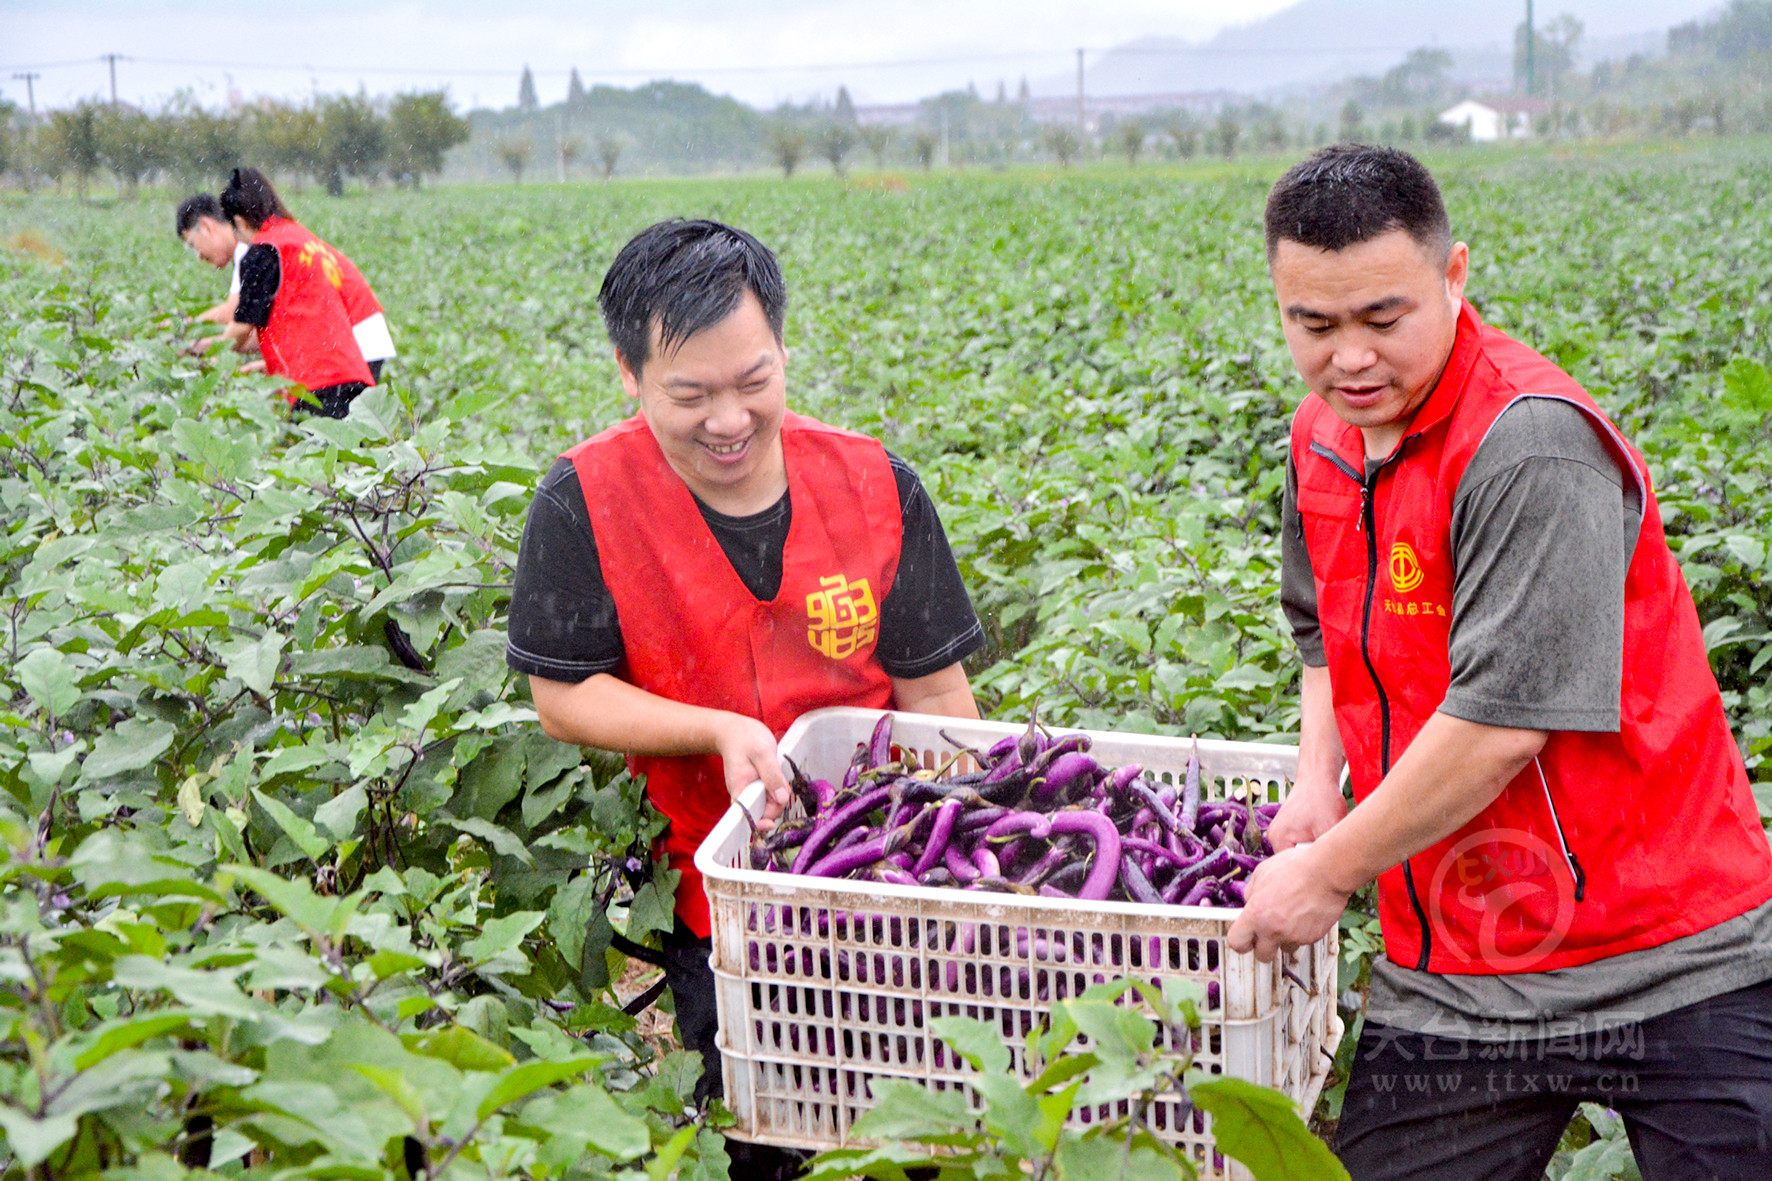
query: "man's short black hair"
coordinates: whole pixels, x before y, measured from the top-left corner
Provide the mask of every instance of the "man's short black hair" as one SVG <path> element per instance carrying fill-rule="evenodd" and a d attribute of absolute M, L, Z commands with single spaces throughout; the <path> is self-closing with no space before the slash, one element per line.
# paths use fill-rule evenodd
<path fill-rule="evenodd" d="M 210 193 L 196 193 L 186 198 L 178 205 L 175 218 L 176 232 L 180 237 L 194 227 L 201 218 L 209 218 L 227 225 L 228 220 L 223 214 L 217 198 Z"/>
<path fill-rule="evenodd" d="M 597 299 L 610 340 L 624 363 L 637 375 L 651 355 L 651 329 L 657 324 L 659 349 L 670 352 L 694 334 L 722 321 L 735 309 L 748 289 L 757 299 L 778 342 L 782 337 L 786 306 L 786 288 L 774 254 L 748 233 L 711 220 L 672 219 L 649 226 L 626 244 L 606 272 Z"/>
<path fill-rule="evenodd" d="M 1429 253 L 1444 257 L 1451 247 L 1451 227 L 1438 186 L 1426 168 L 1413 156 L 1392 148 L 1340 143 L 1320 150 L 1287 171 L 1271 189 L 1265 209 L 1266 253 L 1271 264 L 1281 241 L 1291 241 L 1321 250 L 1338 251 L 1402 228 Z"/>

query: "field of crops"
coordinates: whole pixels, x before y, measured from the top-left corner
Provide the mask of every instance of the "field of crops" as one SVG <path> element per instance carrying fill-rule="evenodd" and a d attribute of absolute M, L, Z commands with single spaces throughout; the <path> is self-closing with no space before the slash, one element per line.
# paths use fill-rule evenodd
<path fill-rule="evenodd" d="M 662 183 L 286 196 L 302 221 L 355 257 L 387 307 L 401 357 L 348 421 L 289 425 L 267 382 L 177 357 L 188 314 L 221 298 L 226 282 L 179 246 L 170 196 L 113 204 L 0 194 L 0 817 L 10 849 L 0 935 L 6 1048 L 0 1058 L 0 1116 L 16 1170 L 43 1162 L 65 1178 L 137 1161 L 144 1177 L 264 1151 L 319 1176 L 653 1171 L 722 1176 L 720 1137 L 681 1116 L 694 1069 L 608 1004 L 611 921 L 638 939 L 669 922 L 656 885 L 631 893 L 624 875 L 655 825 L 623 774 L 543 738 L 502 662 L 504 595 L 532 483 L 564 447 L 627 413 L 593 304 L 600 274 L 627 235 L 663 215 L 711 215 L 745 226 L 779 251 L 789 283 L 790 404 L 878 437 L 919 468 L 938 503 L 991 641 L 971 671 L 987 711 L 1110 728 L 1282 740 L 1296 722 L 1296 664 L 1279 619 L 1275 530 L 1288 414 L 1298 395 L 1263 269 L 1258 211 L 1276 161 L 1235 168 Z M 1771 145 L 1743 140 L 1693 152 L 1472 153 L 1438 162 L 1457 233 L 1473 246 L 1472 298 L 1488 320 L 1548 353 L 1581 379 L 1647 454 L 1755 783 L 1772 806 L 1772 439 Z M 410 635 L 421 669 L 391 651 L 388 623 Z M 1371 936 L 1349 918 L 1355 961 Z"/>

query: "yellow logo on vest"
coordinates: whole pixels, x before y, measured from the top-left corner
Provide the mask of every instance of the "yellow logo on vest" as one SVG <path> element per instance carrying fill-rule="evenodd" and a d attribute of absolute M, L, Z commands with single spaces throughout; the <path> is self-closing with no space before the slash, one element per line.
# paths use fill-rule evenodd
<path fill-rule="evenodd" d="M 322 272 L 327 281 L 336 289 L 342 289 L 342 274 L 335 255 L 324 245 L 318 242 L 308 242 L 303 244 L 298 254 L 300 261 L 305 265 L 312 265 L 316 257 L 319 258 Z"/>
<path fill-rule="evenodd" d="M 1389 567 L 1390 580 L 1394 589 L 1400 593 L 1407 593 L 1417 588 L 1424 579 L 1424 573 L 1414 549 L 1404 541 L 1393 544 L 1390 552 Z"/>
<path fill-rule="evenodd" d="M 841 574 L 819 579 L 820 590 L 807 596 L 808 642 L 817 651 L 829 659 L 841 660 L 875 643 L 878 635 L 879 609 L 868 579 L 850 581 Z"/>

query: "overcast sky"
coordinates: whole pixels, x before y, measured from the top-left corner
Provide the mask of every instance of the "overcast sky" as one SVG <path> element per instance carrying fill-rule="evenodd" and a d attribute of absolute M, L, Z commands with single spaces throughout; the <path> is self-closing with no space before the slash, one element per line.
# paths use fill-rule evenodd
<path fill-rule="evenodd" d="M 208 106 L 225 103 L 229 90 L 294 97 L 366 87 L 372 94 L 447 84 L 459 108 L 512 104 L 522 66 L 532 66 L 544 105 L 564 97 L 568 70 L 576 65 L 587 86 L 600 82 L 630 87 L 659 76 L 693 80 L 761 107 L 833 93 L 841 82 L 861 102 L 903 102 L 973 82 L 988 98 L 1002 79 L 1012 92 L 1023 75 L 1036 78 L 1073 72 L 1077 47 L 1099 51 L 1144 35 L 1197 39 L 1284 8 L 1290 0 L 588 0 L 508 0 L 497 5 L 463 0 L 223 0 L 200 4 L 153 0 L 0 0 L 0 93 L 23 105 L 26 87 L 11 74 L 36 70 L 36 104 L 58 106 L 110 91 L 108 70 L 98 56 L 115 52 L 119 98 L 153 108 L 183 87 Z"/>

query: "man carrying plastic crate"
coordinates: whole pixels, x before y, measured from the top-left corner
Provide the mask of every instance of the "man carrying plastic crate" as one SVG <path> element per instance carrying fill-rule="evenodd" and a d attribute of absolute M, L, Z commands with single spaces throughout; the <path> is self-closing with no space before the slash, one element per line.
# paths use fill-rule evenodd
<path fill-rule="evenodd" d="M 677 930 L 666 945 L 667 972 L 683 1042 L 704 1058 L 703 1095 L 721 1093 L 707 902 L 691 858 L 738 793 L 759 778 L 767 786 L 766 825 L 790 799 L 775 743 L 799 715 L 822 707 L 851 706 L 976 718 L 978 713 L 961 663 L 984 639 L 933 505 L 915 473 L 873 439 L 823 425 L 786 409 L 785 285 L 773 254 L 749 234 L 711 221 L 667 221 L 646 229 L 623 248 L 604 278 L 598 300 L 624 385 L 639 413 L 569 450 L 540 483 L 525 527 L 510 614 L 507 663 L 528 676 L 541 725 L 555 739 L 625 753 L 670 825 L 656 852 L 682 874 L 676 900 Z"/>
<path fill-rule="evenodd" d="M 1354 1178 L 1539 1179 L 1579 1101 L 1622 1112 L 1640 1170 L 1650 1180 L 1772 1177 L 1772 858 L 1708 662 L 1695 608 L 1665 538 L 1646 464 L 1577 384 L 1548 360 L 1483 323 L 1463 296 L 1469 265 L 1430 174 L 1406 153 L 1346 144 L 1314 154 L 1275 184 L 1266 207 L 1267 251 L 1284 333 L 1309 393 L 1294 417 L 1283 515 L 1283 601 L 1304 662 L 1298 782 L 1270 830 L 1277 853 L 1254 874 L 1230 945 L 1263 958 L 1318 938 L 1339 920 L 1350 894 L 1375 878 L 1383 936 L 1336 1147 Z M 1345 765 L 1357 806 L 1347 812 L 1338 779 Z"/>

